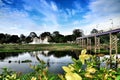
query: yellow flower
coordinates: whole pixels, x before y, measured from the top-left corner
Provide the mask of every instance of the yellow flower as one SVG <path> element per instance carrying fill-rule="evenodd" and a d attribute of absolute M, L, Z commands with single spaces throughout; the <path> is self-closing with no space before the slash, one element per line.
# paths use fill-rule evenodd
<path fill-rule="evenodd" d="M 32 79 L 30 80 L 36 80 L 36 77 L 32 77 Z"/>
<path fill-rule="evenodd" d="M 68 73 L 72 71 L 69 67 L 64 66 L 62 67 L 64 71 Z"/>
<path fill-rule="evenodd" d="M 82 80 L 81 76 L 80 76 L 76 73 L 69 72 L 68 74 L 67 72 L 65 76 L 66 80 Z"/>
<path fill-rule="evenodd" d="M 86 59 L 87 61 L 90 57 L 91 56 L 85 53 L 87 52 L 86 49 L 85 49 L 81 51 L 81 56 L 80 54 L 79 58 L 81 61 L 83 65 L 85 62 Z"/>
<path fill-rule="evenodd" d="M 87 50 L 86 52 L 86 49 L 85 49 L 81 51 L 81 55 L 84 54 L 86 54 Z"/>
<path fill-rule="evenodd" d="M 65 80 L 64 76 L 60 74 L 58 74 L 58 75 L 61 80 Z"/>
<path fill-rule="evenodd" d="M 96 69 L 94 68 L 89 67 L 85 70 L 89 73 L 95 73 L 96 71 Z"/>
<path fill-rule="evenodd" d="M 89 78 L 93 78 L 92 74 L 91 76 L 90 73 L 85 73 L 85 77 Z"/>
<path fill-rule="evenodd" d="M 68 66 L 72 72 L 73 71 L 75 70 L 73 66 L 71 65 Z"/>
<path fill-rule="evenodd" d="M 9 75 L 5 76 L 8 78 L 11 78 L 11 76 Z"/>
<path fill-rule="evenodd" d="M 107 74 L 105 74 L 104 79 L 105 80 L 107 80 L 109 75 Z"/>
<path fill-rule="evenodd" d="M 13 74 L 11 77 L 11 78 L 16 79 L 16 74 Z"/>

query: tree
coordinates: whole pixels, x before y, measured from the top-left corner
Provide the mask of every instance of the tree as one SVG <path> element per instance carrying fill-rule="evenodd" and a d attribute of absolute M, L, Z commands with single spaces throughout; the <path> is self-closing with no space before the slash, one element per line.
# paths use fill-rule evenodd
<path fill-rule="evenodd" d="M 96 33 L 98 33 L 98 30 L 97 29 L 93 29 L 91 32 L 91 34 Z"/>
<path fill-rule="evenodd" d="M 19 39 L 18 35 L 12 35 L 10 38 L 10 42 L 13 43 L 19 43 L 20 41 L 20 37 Z"/>
<path fill-rule="evenodd" d="M 56 37 L 56 41 L 59 41 L 57 42 L 59 43 L 64 43 L 65 41 L 64 35 L 60 34 L 57 36 Z M 58 39 L 59 40 L 57 40 L 57 39 Z"/>
<path fill-rule="evenodd" d="M 117 34 L 118 40 L 118 45 L 120 45 L 120 33 Z"/>
<path fill-rule="evenodd" d="M 33 38 L 37 37 L 37 34 L 35 32 L 31 32 L 29 35 L 29 37 Z"/>
<path fill-rule="evenodd" d="M 101 43 L 104 44 L 102 43 L 109 44 L 109 35 L 102 35 L 104 36 L 100 36 L 100 43 Z"/>
<path fill-rule="evenodd" d="M 45 32 L 40 35 L 42 37 L 51 36 L 51 33 L 49 32 Z"/>
<path fill-rule="evenodd" d="M 51 37 L 51 33 L 49 32 L 45 32 L 40 35 L 41 39 L 45 39 L 43 38 L 48 37 L 50 38 Z"/>
<path fill-rule="evenodd" d="M 74 41 L 75 40 L 75 36 L 71 35 L 66 35 L 65 38 L 66 43 L 68 41 Z"/>
<path fill-rule="evenodd" d="M 79 37 L 83 36 L 83 31 L 79 29 L 74 29 L 73 31 L 73 35 L 77 36 L 75 37 Z"/>
<path fill-rule="evenodd" d="M 23 35 L 25 34 L 21 34 L 20 36 L 20 40 L 21 42 L 25 42 L 25 38 L 27 38 Z"/>
<path fill-rule="evenodd" d="M 51 37 L 51 41 L 50 42 L 62 43 L 66 41 L 65 40 L 64 35 L 60 34 L 58 31 L 54 31 Z"/>
<path fill-rule="evenodd" d="M 53 36 L 58 36 L 60 34 L 59 31 L 54 31 L 52 35 Z"/>
<path fill-rule="evenodd" d="M 2 45 L 5 41 L 5 35 L 2 33 L 0 33 L 0 43 L 2 43 Z"/>
<path fill-rule="evenodd" d="M 120 33 L 117 34 L 119 41 L 120 39 Z"/>
<path fill-rule="evenodd" d="M 28 43 L 32 42 L 32 39 L 29 35 L 27 38 L 26 36 L 25 42 Z"/>
<path fill-rule="evenodd" d="M 9 34 L 5 34 L 5 43 L 10 43 L 10 39 L 11 35 Z"/>
<path fill-rule="evenodd" d="M 73 32 L 73 41 L 75 41 L 77 37 L 79 37 L 83 36 L 83 31 L 79 29 L 74 29 Z"/>

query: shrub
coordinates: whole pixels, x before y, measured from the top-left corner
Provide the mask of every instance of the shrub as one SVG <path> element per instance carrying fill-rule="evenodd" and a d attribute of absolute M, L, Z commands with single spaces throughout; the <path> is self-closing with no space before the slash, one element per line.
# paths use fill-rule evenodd
<path fill-rule="evenodd" d="M 3 68 L 3 72 L 4 73 L 0 74 L 0 80 L 120 80 L 120 68 L 114 69 L 108 68 L 107 66 L 103 67 L 99 67 L 99 63 L 101 63 L 99 59 L 98 60 L 96 56 L 93 56 L 85 53 L 87 52 L 85 48 L 84 50 L 81 51 L 81 55 L 79 55 L 79 59 L 77 60 L 73 58 L 74 59 L 72 59 L 74 63 L 72 64 L 67 65 L 69 66 L 64 66 L 62 67 L 65 72 L 64 75 L 59 75 L 61 74 L 55 75 L 51 75 L 48 71 L 48 69 L 45 62 L 41 60 L 40 60 L 38 56 L 36 56 L 37 60 L 41 63 L 38 65 L 34 66 L 30 65 L 30 66 L 34 71 L 34 72 L 19 76 L 17 75 L 18 74 L 12 71 L 10 71 L 6 68 Z M 104 59 L 104 61 L 107 60 L 109 59 Z M 114 60 L 113 57 L 112 60 Z"/>

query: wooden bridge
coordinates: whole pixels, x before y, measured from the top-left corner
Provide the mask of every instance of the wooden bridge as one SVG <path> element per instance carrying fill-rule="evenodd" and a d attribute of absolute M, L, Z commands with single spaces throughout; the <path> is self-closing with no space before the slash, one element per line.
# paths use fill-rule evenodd
<path fill-rule="evenodd" d="M 100 52 L 101 47 L 100 40 L 100 36 L 109 35 L 109 51 L 111 56 L 113 49 L 115 52 L 117 56 L 118 52 L 118 48 L 117 44 L 118 42 L 117 33 L 119 33 L 120 32 L 120 28 L 116 28 L 118 29 L 111 30 L 104 32 L 93 34 L 82 37 L 78 37 L 76 40 L 77 43 L 81 45 L 81 47 L 86 49 L 91 50 L 92 48 L 91 42 L 91 38 L 94 38 L 94 46 L 93 47 L 96 54 L 96 51 Z"/>

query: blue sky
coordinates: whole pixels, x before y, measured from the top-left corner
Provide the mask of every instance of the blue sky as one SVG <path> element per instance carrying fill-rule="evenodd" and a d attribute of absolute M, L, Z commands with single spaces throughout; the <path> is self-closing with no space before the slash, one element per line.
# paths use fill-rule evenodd
<path fill-rule="evenodd" d="M 18 34 L 18 35 L 22 34 L 29 35 L 30 32 L 36 32 L 38 35 L 42 33 L 43 32 L 47 31 L 52 33 L 54 31 L 58 31 L 62 34 L 66 35 L 71 34 L 74 29 L 81 29 L 83 30 L 85 34 L 89 34 L 90 32 L 93 28 L 97 28 L 99 30 L 107 30 L 111 28 L 112 28 L 111 22 L 113 21 L 113 27 L 116 28 L 120 27 L 120 10 L 119 6 L 120 4 L 120 0 L 0 0 L 0 33 Z"/>

